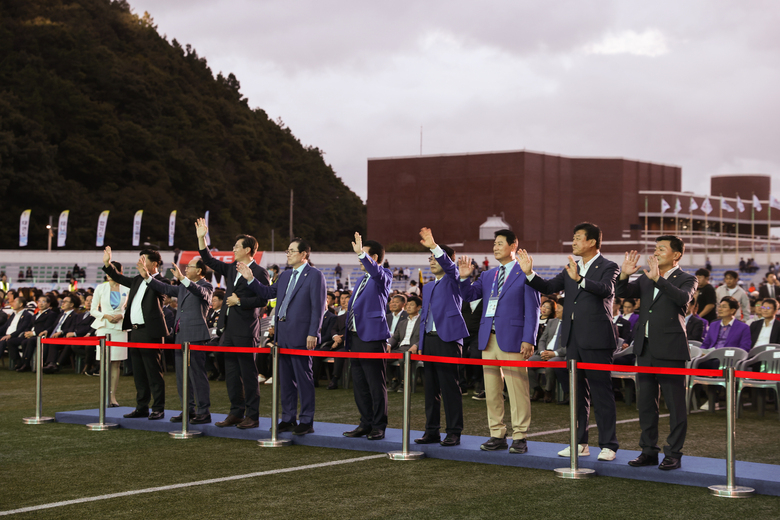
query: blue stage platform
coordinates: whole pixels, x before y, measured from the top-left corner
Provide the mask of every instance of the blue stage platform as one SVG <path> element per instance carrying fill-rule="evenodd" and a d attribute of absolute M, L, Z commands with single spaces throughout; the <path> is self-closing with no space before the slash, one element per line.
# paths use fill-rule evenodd
<path fill-rule="evenodd" d="M 726 460 L 686 456 L 681 469 L 665 472 L 654 467 L 633 468 L 626 464 L 640 452 L 620 450 L 615 460 L 610 462 L 597 461 L 598 449 L 591 449 L 591 456 L 580 458 L 580 467 L 596 469 L 597 475 L 702 487 L 726 484 Z M 445 448 L 437 444 L 415 445 L 412 441 L 412 450 L 425 452 L 426 456 L 432 458 L 549 470 L 569 466 L 569 458 L 561 458 L 556 454 L 566 445 L 529 441 L 527 454 L 520 455 L 510 454 L 506 451 L 488 452 L 480 450 L 480 444 L 486 439 L 472 436 L 462 436 L 460 446 Z M 314 422 L 315 433 L 297 437 L 289 433 L 281 433 L 278 437 L 291 439 L 294 444 L 300 445 L 377 452 L 401 451 L 402 433 L 400 429 L 388 429 L 384 441 L 370 441 L 364 438 L 345 438 L 341 432 L 353 429 L 355 425 Z M 775 465 L 736 461 L 737 485 L 753 487 L 760 494 L 780 496 L 780 467 Z M 258 429 L 217 428 L 213 423 L 224 420 L 225 414 L 212 414 L 212 424 L 190 426 L 190 430 L 200 430 L 203 435 L 248 440 L 270 439 L 271 418 L 260 417 Z M 126 419 L 121 416 L 134 408 L 120 407 L 106 410 L 106 421 L 117 424 L 122 428 L 159 432 L 180 431 L 182 426 L 170 422 L 168 418 L 178 415 L 180 411 L 166 411 L 166 419 L 154 421 L 146 419 Z M 56 422 L 83 425 L 98 422 L 98 409 L 55 413 Z M 412 431 L 411 438 L 419 437 L 424 432 Z"/>

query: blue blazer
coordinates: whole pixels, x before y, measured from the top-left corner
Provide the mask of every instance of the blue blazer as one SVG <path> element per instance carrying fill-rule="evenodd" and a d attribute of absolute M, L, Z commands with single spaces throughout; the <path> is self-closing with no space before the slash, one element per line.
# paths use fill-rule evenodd
<path fill-rule="evenodd" d="M 514 268 L 507 276 L 500 295 L 495 317 L 496 338 L 501 351 L 520 353 L 522 341 L 535 346 L 539 321 L 540 293 L 526 284 L 526 277 L 519 265 L 515 264 Z M 472 284 L 468 279 L 460 282 L 460 290 L 462 298 L 467 301 L 482 299 L 483 309 L 479 330 L 479 350 L 485 350 L 489 340 L 493 319 L 485 316 L 491 294 L 493 283 L 497 276 L 499 266 L 485 272 Z"/>
<path fill-rule="evenodd" d="M 213 285 L 204 278 L 196 282 L 190 281 L 189 286 L 181 284 L 177 286 L 166 284 L 153 277 L 149 283 L 152 290 L 178 298 L 178 305 L 171 333 L 175 332 L 176 324 L 179 323 L 179 330 L 176 334 L 176 343 L 208 341 L 211 337 L 207 323 L 207 316 L 213 293 Z"/>
<path fill-rule="evenodd" d="M 359 295 L 357 295 L 357 288 L 362 284 L 362 279 L 358 282 L 350 298 L 348 309 L 354 309 L 355 324 L 358 336 L 363 342 L 380 341 L 385 341 L 391 336 L 386 318 L 386 310 L 388 297 L 392 283 L 392 271 L 376 264 L 367 254 L 360 260 L 369 276 L 371 277 Z M 350 350 L 350 335 L 346 333 L 345 349 Z M 355 295 L 359 296 L 355 302 Z"/>
<path fill-rule="evenodd" d="M 423 286 L 422 295 L 423 306 L 421 312 L 420 324 L 421 328 L 418 349 L 422 353 L 424 344 L 425 326 L 428 319 L 428 311 L 432 314 L 438 335 L 444 342 L 456 342 L 462 345 L 462 338 L 470 336 L 461 312 L 462 300 L 460 292 L 458 269 L 446 253 L 435 258 L 445 272 L 444 276 L 437 282 L 429 282 Z"/>
<path fill-rule="evenodd" d="M 751 334 L 749 326 L 736 318 L 727 334 L 725 347 L 733 347 L 740 348 L 746 351 L 750 351 L 752 344 Z M 705 338 L 701 346 L 702 349 L 710 349 L 714 347 L 717 342 L 722 323 L 720 318 L 710 324 Z"/>
<path fill-rule="evenodd" d="M 261 284 L 256 278 L 249 284 L 249 288 L 260 297 L 266 299 L 277 299 L 274 322 L 275 330 L 275 337 L 280 347 L 285 348 L 305 348 L 307 336 L 315 336 L 320 343 L 320 334 L 326 302 L 326 286 L 323 274 L 318 270 L 307 263 L 292 290 L 291 300 L 288 305 L 285 321 L 280 321 L 278 312 L 286 295 L 288 286 L 294 270 L 290 269 L 283 271 L 273 285 L 268 286 Z"/>

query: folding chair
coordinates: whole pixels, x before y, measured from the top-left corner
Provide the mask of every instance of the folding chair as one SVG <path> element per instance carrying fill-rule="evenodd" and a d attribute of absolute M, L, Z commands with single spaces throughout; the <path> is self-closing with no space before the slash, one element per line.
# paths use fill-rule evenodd
<path fill-rule="evenodd" d="M 695 369 L 699 367 L 703 362 L 710 360 L 719 360 L 719 371 L 731 367 L 736 367 L 737 363 L 747 357 L 747 352 L 739 348 L 731 347 L 717 349 L 710 349 L 703 355 L 691 360 L 690 368 Z M 726 384 L 724 377 L 691 376 L 688 381 L 686 392 L 686 400 L 688 411 L 692 409 L 692 403 L 695 399 L 693 391 L 694 386 L 698 384 L 706 386 L 720 386 L 725 388 Z M 714 413 L 716 408 L 714 395 L 709 393 L 709 406 L 710 412 Z"/>
<path fill-rule="evenodd" d="M 738 378 L 737 383 L 737 417 L 741 417 L 742 405 L 740 399 L 743 388 L 753 388 L 762 390 L 761 394 L 757 398 L 757 408 L 760 416 L 764 417 L 765 401 L 764 389 L 772 389 L 775 393 L 775 407 L 780 417 L 780 382 L 767 380 L 744 378 Z M 749 371 L 758 364 L 760 367 L 760 372 L 772 374 L 780 374 L 780 349 L 773 349 L 761 352 L 740 362 L 738 366 L 738 370 Z"/>

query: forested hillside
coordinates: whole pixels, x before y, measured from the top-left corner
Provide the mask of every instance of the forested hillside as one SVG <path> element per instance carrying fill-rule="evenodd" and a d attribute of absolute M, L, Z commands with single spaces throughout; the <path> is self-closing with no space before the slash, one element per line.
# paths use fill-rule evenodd
<path fill-rule="evenodd" d="M 19 215 L 31 207 L 29 249 L 46 249 L 46 223 L 65 209 L 71 210 L 66 249 L 93 249 L 99 212 L 110 209 L 105 244 L 122 249 L 131 247 L 132 215 L 143 208 L 142 240 L 167 248 L 168 214 L 177 209 L 176 248 L 196 248 L 193 221 L 210 209 L 212 245 L 228 250 L 239 232 L 254 234 L 264 249 L 270 249 L 271 229 L 276 229 L 276 250 L 287 246 L 290 188 L 295 190 L 294 234 L 308 238 L 316 250 L 349 250 L 352 233 L 365 230 L 365 206 L 324 161 L 320 149 L 303 146 L 287 127 L 271 120 L 262 109 L 251 109 L 234 74 L 215 74 L 193 48 L 158 34 L 151 17 L 134 15 L 126 1 L 92 0 L 2 0 L 0 8 L 0 249 L 18 248 Z"/>

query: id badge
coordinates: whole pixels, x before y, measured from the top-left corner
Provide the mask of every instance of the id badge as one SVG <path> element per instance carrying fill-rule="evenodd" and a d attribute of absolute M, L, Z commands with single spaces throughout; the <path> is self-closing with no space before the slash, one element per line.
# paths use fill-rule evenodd
<path fill-rule="evenodd" d="M 491 318 L 495 316 L 499 298 L 497 297 L 491 297 L 488 302 L 486 311 L 485 316 Z"/>

